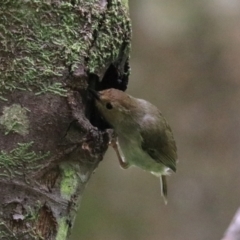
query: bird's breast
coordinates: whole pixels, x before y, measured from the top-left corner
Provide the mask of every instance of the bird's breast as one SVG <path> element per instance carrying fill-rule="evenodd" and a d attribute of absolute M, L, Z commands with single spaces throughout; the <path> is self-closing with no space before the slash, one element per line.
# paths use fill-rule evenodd
<path fill-rule="evenodd" d="M 144 170 L 151 172 L 155 175 L 167 174 L 167 168 L 162 164 L 156 161 L 150 157 L 150 155 L 142 149 L 141 144 L 141 138 L 139 134 L 139 136 L 135 136 L 135 138 L 128 139 L 123 136 L 119 136 L 118 139 L 121 150 L 126 162 L 131 165 L 136 166 Z"/>

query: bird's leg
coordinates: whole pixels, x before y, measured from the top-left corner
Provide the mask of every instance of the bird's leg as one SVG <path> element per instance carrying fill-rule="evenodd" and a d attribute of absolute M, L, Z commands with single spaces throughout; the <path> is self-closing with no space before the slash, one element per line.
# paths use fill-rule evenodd
<path fill-rule="evenodd" d="M 112 132 L 110 135 L 110 138 L 109 145 L 112 146 L 116 153 L 121 167 L 124 169 L 130 168 L 129 167 L 130 165 L 128 163 L 124 161 L 123 157 L 120 152 L 120 148 L 118 142 L 117 136 Z"/>

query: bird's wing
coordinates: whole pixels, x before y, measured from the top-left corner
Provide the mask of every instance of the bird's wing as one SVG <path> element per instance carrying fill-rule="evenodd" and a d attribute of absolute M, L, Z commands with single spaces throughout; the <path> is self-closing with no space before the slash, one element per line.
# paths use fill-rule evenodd
<path fill-rule="evenodd" d="M 147 117 L 145 115 L 145 121 L 143 121 L 144 127 L 142 127 L 140 132 L 142 139 L 142 149 L 148 153 L 155 161 L 163 164 L 171 169 L 175 172 L 176 171 L 177 151 L 175 140 L 174 140 L 171 128 L 159 111 L 159 117 L 155 118 Z"/>

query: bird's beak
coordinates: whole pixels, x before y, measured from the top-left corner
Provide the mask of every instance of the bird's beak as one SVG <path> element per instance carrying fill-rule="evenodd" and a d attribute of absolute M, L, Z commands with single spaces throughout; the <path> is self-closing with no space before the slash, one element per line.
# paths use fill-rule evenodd
<path fill-rule="evenodd" d="M 88 90 L 95 99 L 99 101 L 100 99 L 100 94 L 96 91 L 92 89 L 89 88 Z"/>

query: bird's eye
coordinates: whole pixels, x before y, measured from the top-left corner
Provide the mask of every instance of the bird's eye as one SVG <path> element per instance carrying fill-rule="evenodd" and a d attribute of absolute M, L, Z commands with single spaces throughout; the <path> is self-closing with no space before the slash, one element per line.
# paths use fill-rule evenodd
<path fill-rule="evenodd" d="M 107 103 L 106 106 L 106 108 L 110 110 L 110 109 L 114 108 L 113 107 L 111 103 Z"/>

